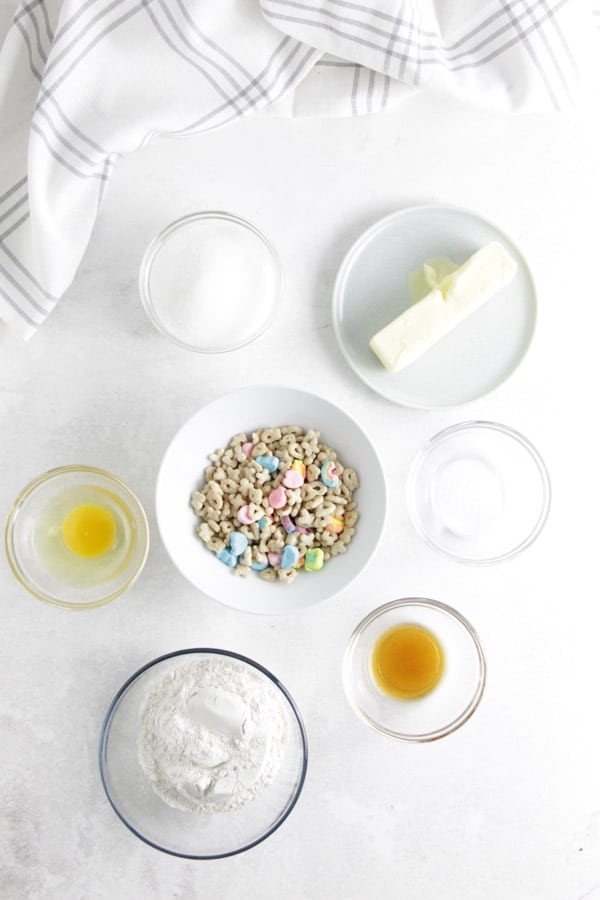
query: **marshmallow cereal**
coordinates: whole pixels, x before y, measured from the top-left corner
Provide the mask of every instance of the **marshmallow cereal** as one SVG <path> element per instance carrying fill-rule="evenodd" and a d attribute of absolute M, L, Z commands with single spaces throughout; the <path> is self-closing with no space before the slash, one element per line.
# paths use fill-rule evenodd
<path fill-rule="evenodd" d="M 332 448 L 321 443 L 319 431 L 291 425 L 258 430 L 251 435 L 239 434 L 232 438 L 227 447 L 210 454 L 202 486 L 191 495 L 191 506 L 201 521 L 197 533 L 208 549 L 236 574 L 245 577 L 254 569 L 263 580 L 292 583 L 300 571 L 318 572 L 332 557 L 345 552 L 355 532 L 358 514 L 353 495 L 359 484 L 357 473 L 352 469 L 343 466 Z"/>

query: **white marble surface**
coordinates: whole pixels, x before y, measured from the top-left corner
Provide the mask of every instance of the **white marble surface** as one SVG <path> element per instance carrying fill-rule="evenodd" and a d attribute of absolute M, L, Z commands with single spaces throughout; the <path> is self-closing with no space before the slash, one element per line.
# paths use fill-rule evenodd
<path fill-rule="evenodd" d="M 254 119 L 187 140 L 160 140 L 118 165 L 78 278 L 48 322 L 29 344 L 0 343 L 0 505 L 4 511 L 27 480 L 53 465 L 80 462 L 102 466 L 121 476 L 139 493 L 151 517 L 152 549 L 145 571 L 132 592 L 98 611 L 71 614 L 28 597 L 0 561 L 3 647 L 0 759 L 0 896 L 7 899 L 234 898 L 337 900 L 402 897 L 406 900 L 588 900 L 600 897 L 600 811 L 598 702 L 598 449 L 596 421 L 599 354 L 597 116 L 586 110 L 555 117 L 507 117 L 414 96 L 398 112 L 382 117 L 327 122 Z M 153 486 L 161 455 L 175 429 L 205 401 L 240 384 L 266 380 L 317 389 L 351 410 L 375 440 L 387 470 L 392 504 L 388 530 L 368 571 L 340 597 L 299 614 L 274 618 L 246 616 L 203 597 L 177 574 L 160 544 L 153 516 Z M 196 645 L 228 647 L 257 659 L 279 676 L 294 694 L 305 718 L 310 746 L 309 776 L 296 810 L 271 839 L 238 858 L 192 863 L 168 857 L 142 844 L 119 823 L 102 793 L 96 758 L 100 722 L 115 691 L 136 668 L 161 653 Z M 425 413 L 395 407 L 372 393 L 347 369 L 335 345 L 330 314 L 332 278 L 349 243 L 376 218 L 407 204 L 431 200 L 467 206 L 498 222 L 523 247 L 538 281 L 540 322 L 532 350 L 516 377 L 490 397 L 459 410 Z M 517 560 L 492 569 L 471 569 L 438 557 L 413 533 L 403 499 L 407 466 L 424 441 L 447 424 L 474 417 L 497 419 L 526 433 L 548 461 L 555 493 L 551 517 L 540 540 Z M 479 711 L 463 729 L 433 745 L 407 746 L 372 732 L 354 717 L 343 695 L 339 669 L 348 634 L 364 613 L 384 601 L 409 594 L 434 597 L 457 607 L 476 625 L 488 656 L 489 682 Z M 274 325 L 257 343 L 229 355 L 207 358 L 182 351 L 159 336 L 145 318 L 136 292 L 137 269 L 145 246 L 157 230 L 181 214 L 208 208 L 226 209 L 255 221 L 274 240 L 283 258 L 288 288 Z"/>

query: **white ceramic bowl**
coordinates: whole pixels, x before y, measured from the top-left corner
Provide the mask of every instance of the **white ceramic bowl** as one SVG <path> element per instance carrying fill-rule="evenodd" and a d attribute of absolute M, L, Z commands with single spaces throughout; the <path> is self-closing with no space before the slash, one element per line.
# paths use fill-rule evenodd
<path fill-rule="evenodd" d="M 386 514 L 386 491 L 384 473 L 376 451 L 364 431 L 349 415 L 327 400 L 313 394 L 287 387 L 260 385 L 246 387 L 218 398 L 201 409 L 186 422 L 173 439 L 166 452 L 159 470 L 156 491 L 156 514 L 162 541 L 175 566 L 192 584 L 211 597 L 231 607 L 254 613 L 281 613 L 301 609 L 335 595 L 348 586 L 365 567 L 375 551 L 384 527 Z M 246 578 L 237 577 L 204 546 L 196 533 L 199 520 L 190 506 L 191 493 L 202 484 L 204 470 L 209 463 L 208 454 L 226 445 L 235 434 L 286 424 L 319 429 L 322 440 L 337 451 L 344 465 L 356 469 L 361 484 L 355 494 L 359 518 L 356 532 L 346 553 L 333 558 L 319 572 L 301 572 L 291 585 L 266 582 L 253 572 Z"/>

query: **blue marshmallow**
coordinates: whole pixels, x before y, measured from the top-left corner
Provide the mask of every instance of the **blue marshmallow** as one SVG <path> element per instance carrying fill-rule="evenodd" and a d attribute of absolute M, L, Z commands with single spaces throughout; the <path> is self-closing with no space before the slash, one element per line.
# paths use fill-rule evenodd
<path fill-rule="evenodd" d="M 229 537 L 229 547 L 232 554 L 239 556 L 244 553 L 248 546 L 248 538 L 242 533 L 234 530 Z"/>
<path fill-rule="evenodd" d="M 264 469 L 266 469 L 270 474 L 276 471 L 279 465 L 279 458 L 275 456 L 271 455 L 265 456 L 259 456 L 255 458 L 256 462 Z"/>
<path fill-rule="evenodd" d="M 216 555 L 219 560 L 229 567 L 234 568 L 237 563 L 237 558 L 229 549 L 223 548 L 225 549 L 220 550 Z"/>
<path fill-rule="evenodd" d="M 291 569 L 298 562 L 300 555 L 298 549 L 293 545 L 290 544 L 285 546 L 283 550 L 280 564 L 282 569 Z"/>

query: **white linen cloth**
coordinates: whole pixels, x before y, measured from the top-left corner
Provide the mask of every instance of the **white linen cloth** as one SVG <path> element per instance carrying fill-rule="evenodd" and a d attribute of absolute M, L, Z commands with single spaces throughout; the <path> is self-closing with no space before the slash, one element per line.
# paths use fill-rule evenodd
<path fill-rule="evenodd" d="M 26 0 L 18 8 L 0 53 L 0 317 L 13 331 L 28 337 L 45 319 L 72 280 L 86 248 L 110 174 L 119 156 L 142 146 L 155 134 L 188 134 L 211 128 L 262 109 L 290 115 L 355 115 L 384 110 L 408 91 L 423 89 L 451 92 L 483 106 L 521 110 L 558 110 L 574 102 L 598 53 L 600 0 L 328 0 L 63 0 Z"/>

